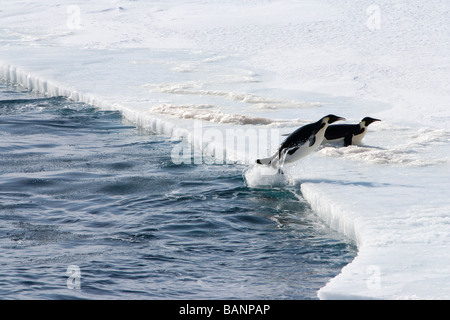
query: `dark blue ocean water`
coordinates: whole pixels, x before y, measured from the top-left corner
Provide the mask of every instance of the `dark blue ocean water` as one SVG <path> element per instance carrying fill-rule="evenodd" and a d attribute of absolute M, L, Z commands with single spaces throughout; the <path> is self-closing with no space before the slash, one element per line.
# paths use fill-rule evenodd
<path fill-rule="evenodd" d="M 0 298 L 5 299 L 316 299 L 317 290 L 354 258 L 357 250 L 352 243 L 324 225 L 302 198 L 298 186 L 279 188 L 253 189 L 246 187 L 242 175 L 244 165 L 174 165 L 169 157 L 174 144 L 170 139 L 140 130 L 125 122 L 119 112 L 101 111 L 89 105 L 71 102 L 64 99 L 39 97 L 11 87 L 0 86 Z"/>

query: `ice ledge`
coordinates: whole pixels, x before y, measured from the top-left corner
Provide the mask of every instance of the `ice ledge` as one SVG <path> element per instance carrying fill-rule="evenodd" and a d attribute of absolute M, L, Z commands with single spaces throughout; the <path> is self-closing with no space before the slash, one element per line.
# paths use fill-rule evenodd
<path fill-rule="evenodd" d="M 310 204 L 312 209 L 331 227 L 354 241 L 359 248 L 361 245 L 361 237 L 354 222 L 355 216 L 342 208 L 336 203 L 326 197 L 315 184 L 309 183 L 305 183 L 300 186 L 301 192 L 304 197 Z"/>
<path fill-rule="evenodd" d="M 101 98 L 95 96 L 91 94 L 84 94 L 79 92 L 74 88 L 62 85 L 54 81 L 48 80 L 28 72 L 21 68 L 5 63 L 0 63 L 0 81 L 20 86 L 25 89 L 36 93 L 51 97 L 64 97 L 76 102 L 80 102 L 92 105 L 104 110 L 111 110 L 120 111 L 126 119 L 134 123 L 141 128 L 150 130 L 159 134 L 179 138 L 186 136 L 189 132 L 184 129 L 177 128 L 175 124 L 166 120 L 162 117 L 155 116 L 148 114 L 146 115 L 121 104 Z"/>
<path fill-rule="evenodd" d="M 343 185 L 322 182 L 314 183 L 309 182 L 301 184 L 301 192 L 316 213 L 332 227 L 356 242 L 358 249 L 358 256 L 342 269 L 340 274 L 333 278 L 318 291 L 318 298 L 323 299 L 447 299 L 450 295 L 450 264 L 450 253 L 448 249 L 450 238 L 448 206 L 439 207 L 425 203 L 418 207 L 414 201 L 406 202 L 402 199 L 391 207 L 384 206 L 387 193 L 394 194 L 395 188 L 388 186 L 381 192 L 375 192 L 369 187 L 365 189 L 359 186 Z M 410 195 L 410 199 L 420 200 L 419 193 L 426 193 L 418 187 L 418 194 Z"/>
<path fill-rule="evenodd" d="M 12 65 L 0 62 L 0 80 L 1 80 L 7 83 L 16 84 L 22 86 L 24 89 L 46 95 L 46 96 L 55 97 L 61 96 L 77 102 L 82 102 L 93 105 L 97 105 L 102 104 L 96 98 L 91 95 L 82 94 L 72 88 L 60 85 L 55 82 L 46 80 L 25 71 Z"/>
<path fill-rule="evenodd" d="M 359 251 L 362 245 L 362 240 L 360 231 L 355 223 L 355 213 L 344 209 L 336 202 L 326 195 L 323 189 L 320 188 L 320 185 L 312 183 L 303 183 L 300 187 L 300 191 L 305 199 L 310 205 L 313 211 L 325 221 L 329 226 L 355 242 Z M 343 292 L 341 285 L 337 285 L 345 272 L 349 269 L 351 264 L 354 264 L 358 257 L 353 262 L 345 267 L 338 276 L 330 280 L 327 285 L 322 288 L 318 291 L 318 297 L 325 300 L 330 299 L 368 299 L 360 295 L 354 295 L 347 292 Z M 349 285 L 354 286 L 354 280 L 356 275 L 361 272 L 349 271 L 353 273 L 351 284 Z"/>

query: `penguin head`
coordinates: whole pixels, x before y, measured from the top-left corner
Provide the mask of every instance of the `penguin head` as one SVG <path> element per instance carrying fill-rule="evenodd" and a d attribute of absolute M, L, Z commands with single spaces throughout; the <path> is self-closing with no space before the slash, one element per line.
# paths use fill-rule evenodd
<path fill-rule="evenodd" d="M 329 114 L 321 119 L 321 122 L 325 124 L 331 124 L 337 121 L 341 120 L 345 120 L 346 119 L 332 114 Z"/>
<path fill-rule="evenodd" d="M 366 127 L 370 125 L 372 123 L 377 121 L 381 121 L 381 120 L 369 117 L 366 117 L 361 120 L 361 122 L 362 126 Z"/>

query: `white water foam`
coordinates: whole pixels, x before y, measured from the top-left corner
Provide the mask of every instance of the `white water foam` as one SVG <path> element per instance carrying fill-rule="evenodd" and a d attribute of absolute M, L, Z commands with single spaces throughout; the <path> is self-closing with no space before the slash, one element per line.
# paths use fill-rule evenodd
<path fill-rule="evenodd" d="M 292 182 L 289 176 L 283 174 L 279 174 L 277 169 L 275 169 L 269 166 L 253 165 L 247 168 L 243 173 L 243 175 L 246 185 L 252 188 L 265 188 L 282 187 L 288 185 L 292 185 L 293 180 Z"/>

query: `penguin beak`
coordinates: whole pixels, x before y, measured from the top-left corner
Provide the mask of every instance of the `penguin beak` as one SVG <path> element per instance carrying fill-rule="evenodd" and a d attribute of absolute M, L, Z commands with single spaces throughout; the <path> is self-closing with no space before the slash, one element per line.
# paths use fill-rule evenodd
<path fill-rule="evenodd" d="M 346 120 L 345 118 L 337 116 L 332 116 L 334 117 L 329 117 L 327 121 L 329 125 L 330 124 L 331 124 L 337 121 L 342 120 Z"/>
<path fill-rule="evenodd" d="M 381 121 L 380 119 L 376 119 L 372 118 L 372 120 L 371 118 L 369 122 L 367 122 L 367 126 L 368 125 L 374 122 Z"/>

